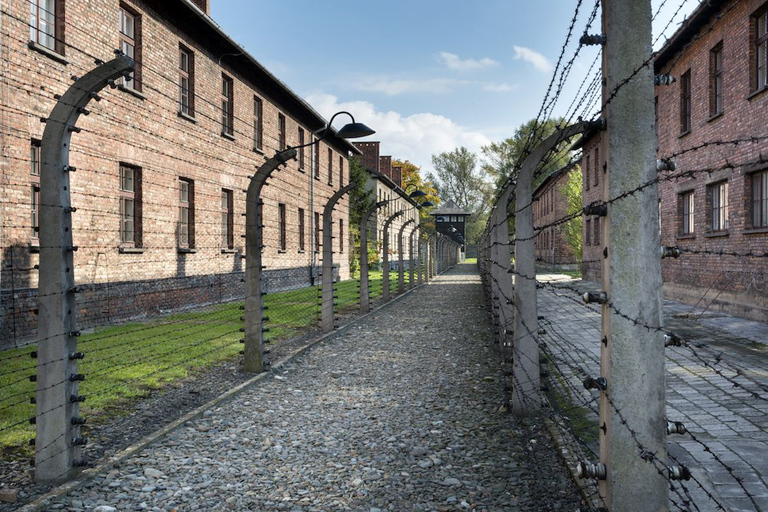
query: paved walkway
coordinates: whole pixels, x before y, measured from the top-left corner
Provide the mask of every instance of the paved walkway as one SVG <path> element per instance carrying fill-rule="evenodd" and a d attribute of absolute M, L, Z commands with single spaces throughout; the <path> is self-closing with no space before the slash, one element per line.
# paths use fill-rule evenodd
<path fill-rule="evenodd" d="M 665 328 L 695 342 L 693 347 L 667 348 L 667 419 L 682 422 L 692 434 L 668 436 L 670 454 L 692 469 L 693 474 L 724 508 L 735 511 L 768 510 L 768 380 L 768 325 L 736 319 L 726 315 L 706 313 L 698 318 L 702 310 L 665 300 Z M 581 382 L 585 376 L 579 370 L 592 376 L 599 375 L 600 341 L 600 307 L 580 305 L 577 292 L 547 286 L 539 290 L 538 305 L 547 333 L 543 340 L 555 355 L 560 369 L 570 374 L 571 393 L 579 392 L 583 400 L 589 400 L 598 394 L 583 389 Z M 719 509 L 694 480 L 685 483 L 701 511 Z M 574 282 L 565 276 L 544 275 L 539 279 L 551 283 L 559 282 L 583 291 L 597 288 L 595 284 Z M 593 412 L 589 412 L 591 420 L 597 419 Z M 743 487 L 738 484 L 736 478 L 742 479 Z"/>
<path fill-rule="evenodd" d="M 498 365 L 475 265 L 461 265 L 320 344 L 262 384 L 249 389 L 223 405 L 208 412 L 77 491 L 51 504 L 48 509 L 89 510 L 225 510 L 354 511 L 551 510 L 577 510 L 579 498 L 542 426 L 538 421 L 517 422 L 504 412 Z"/>

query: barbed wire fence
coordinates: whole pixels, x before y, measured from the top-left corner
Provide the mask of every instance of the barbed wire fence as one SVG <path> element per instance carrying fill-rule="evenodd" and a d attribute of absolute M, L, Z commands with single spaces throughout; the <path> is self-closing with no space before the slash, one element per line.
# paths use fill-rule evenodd
<path fill-rule="evenodd" d="M 588 479 L 582 489 L 593 510 L 631 510 L 639 503 L 650 503 L 637 471 L 616 468 L 616 458 L 604 450 L 612 431 L 620 431 L 628 444 L 626 466 L 647 466 L 663 507 L 670 505 L 677 510 L 728 510 L 733 496 L 719 497 L 706 472 L 721 469 L 740 490 L 740 505 L 760 510 L 761 489 L 754 486 L 755 471 L 718 441 L 717 435 L 694 423 L 684 424 L 675 405 L 682 399 L 676 386 L 711 385 L 714 393 L 726 393 L 731 406 L 761 410 L 765 414 L 763 369 L 750 361 L 664 327 L 659 307 L 655 317 L 617 296 L 617 289 L 597 290 L 535 276 L 535 256 L 519 249 L 531 244 L 541 233 L 587 215 L 600 221 L 605 250 L 596 263 L 603 265 L 616 252 L 627 253 L 613 245 L 611 230 L 622 229 L 637 235 L 642 219 L 654 218 L 656 186 L 723 169 L 736 169 L 755 161 L 734 162 L 725 157 L 721 165 L 681 170 L 674 162 L 684 155 L 715 146 L 729 147 L 763 142 L 763 135 L 708 141 L 645 163 L 659 171 L 631 185 L 629 180 L 613 177 L 620 182 L 599 202 L 545 224 L 537 224 L 530 233 L 520 229 L 531 223 L 520 217 L 537 202 L 528 191 L 520 194 L 520 182 L 526 162 L 536 164 L 534 179 L 553 158 L 558 144 L 570 138 L 560 126 L 560 138 L 549 145 L 550 153 L 535 155 L 535 150 L 542 145 L 541 137 L 532 136 L 498 198 L 479 245 L 478 264 L 486 293 L 489 316 L 497 328 L 505 385 L 512 402 L 507 407 L 529 413 L 544 407 L 544 413 L 570 441 L 567 448 L 580 476 Z M 637 269 L 632 278 L 643 282 L 650 274 L 660 280 L 661 270 L 653 272 L 661 258 L 692 258 L 701 255 L 741 258 L 744 269 L 725 270 L 711 280 L 714 288 L 720 281 L 720 292 L 702 294 L 699 318 L 723 291 L 739 281 L 741 290 L 749 284 L 766 290 L 764 263 L 768 251 L 756 250 L 736 251 L 663 246 L 657 240 L 639 251 L 654 251 L 657 264 Z M 641 410 L 620 403 L 632 382 L 648 390 L 648 382 L 617 379 L 610 369 L 611 358 L 606 359 L 606 346 L 618 344 L 618 332 L 611 333 L 611 326 L 626 332 L 646 331 L 652 344 L 635 335 L 632 342 L 641 345 L 643 354 L 656 350 L 655 374 L 661 367 L 660 389 L 641 400 Z M 634 68 L 612 69 L 614 83 L 607 83 L 598 115 L 610 117 L 611 105 L 622 101 L 622 94 L 640 80 L 650 85 L 647 69 L 655 53 Z M 637 200 L 654 204 L 645 214 L 636 216 L 637 223 L 622 226 L 615 217 L 623 204 Z M 641 501 L 617 501 L 616 486 L 643 488 Z M 599 72 L 576 103 L 591 109 L 600 76 Z M 663 384 L 665 361 L 667 378 L 673 378 L 672 400 L 665 405 Z M 605 48 L 606 41 L 619 35 L 583 37 L 583 43 L 596 42 Z M 518 346 L 527 339 L 535 339 L 536 353 L 521 351 Z M 630 273 L 625 261 L 612 260 L 612 272 Z M 694 37 L 695 41 L 712 30 L 719 16 Z M 609 121 L 608 128 L 622 133 L 626 124 Z M 646 421 L 636 414 L 657 417 L 650 432 Z M 602 181 L 607 181 L 616 164 L 610 160 Z M 667 453 L 665 435 L 675 436 Z M 533 292 L 518 293 L 527 284 L 533 285 Z M 657 289 L 655 302 L 660 305 L 660 282 Z M 681 446 L 701 456 L 692 457 Z M 606 129 L 593 124 L 590 130 Z M 589 263 L 575 259 L 571 264 Z M 652 404 L 659 413 L 648 411 Z"/>
<path fill-rule="evenodd" d="M 108 62 L 113 44 L 62 18 L 65 29 L 88 39 L 88 50 L 61 40 L 68 53 L 70 82 L 43 66 L 36 71 L 47 86 L 40 88 L 13 72 L 0 78 L 5 89 L 34 98 L 32 102 L 4 106 L 3 133 L 15 147 L 29 147 L 29 152 L 9 152 L 5 180 L 3 227 L 5 247 L 2 272 L 7 285 L 3 292 L 4 331 L 0 356 L 0 442 L 5 454 L 0 474 L 25 488 L 33 486 L 27 461 L 31 456 L 36 481 L 43 484 L 65 481 L 123 446 L 142 427 L 121 423 L 132 432 L 104 432 L 112 417 L 126 412 L 137 399 L 150 397 L 167 383 L 188 379 L 216 390 L 210 369 L 240 374 L 250 349 L 258 354 L 260 370 L 322 332 L 324 312 L 332 318 L 331 328 L 360 308 L 360 277 L 346 274 L 351 247 L 347 208 L 329 204 L 332 195 L 317 189 L 312 206 L 291 213 L 279 198 L 295 195 L 295 187 L 280 178 L 265 181 L 263 198 L 246 205 L 247 190 L 262 154 L 280 154 L 284 143 L 268 131 L 261 132 L 259 152 L 234 151 L 225 137 L 210 137 L 208 152 L 186 143 L 177 124 L 179 102 L 177 77 L 146 65 L 138 75 L 131 60 L 119 53 Z M 30 24 L 4 4 L 3 40 L 12 43 L 4 50 L 21 58 Z M 313 157 L 305 170 L 285 159 L 289 173 L 311 173 L 339 190 L 345 188 L 343 168 Z M 437 266 L 441 272 L 454 260 L 446 249 L 440 264 L 431 262 L 433 250 L 417 261 L 408 241 L 417 235 L 405 230 L 406 271 L 401 291 L 414 286 L 413 269 Z M 220 124 L 225 113 L 219 99 L 207 98 L 201 90 L 195 92 L 195 119 Z M 236 109 L 231 115 L 232 138 L 250 141 L 252 120 Z M 18 127 L 35 124 L 64 133 L 68 157 L 46 133 L 37 139 Z M 259 292 L 256 298 L 258 323 L 247 306 L 247 273 L 258 269 Z M 259 238 L 256 251 L 247 251 L 248 226 L 240 217 L 257 210 Z M 370 276 L 370 306 L 382 304 L 382 271 L 377 269 Z M 139 124 L 131 114 L 139 107 L 153 109 L 157 118 L 151 130 Z M 392 271 L 388 283 L 394 297 L 398 293 L 399 276 Z M 247 342 L 248 329 L 259 323 L 257 343 Z M 249 255 L 265 256 L 264 265 L 249 266 Z M 62 118 L 48 111 L 55 104 L 70 114 Z M 242 169 L 219 182 L 222 169 Z M 132 155 L 124 163 L 116 146 Z M 189 179 L 179 179 L 180 168 L 189 169 Z M 10 169 L 30 169 L 30 178 Z M 230 378 L 221 383 L 224 389 L 237 383 Z M 332 287 L 322 289 L 324 276 Z M 326 247 L 332 256 L 320 257 Z M 132 216 L 125 213 L 139 203 Z"/>

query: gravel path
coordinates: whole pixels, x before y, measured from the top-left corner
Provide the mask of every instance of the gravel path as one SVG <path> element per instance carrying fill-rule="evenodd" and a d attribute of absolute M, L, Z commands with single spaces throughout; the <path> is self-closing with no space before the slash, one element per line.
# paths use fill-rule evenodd
<path fill-rule="evenodd" d="M 579 498 L 539 421 L 519 422 L 499 409 L 504 404 L 492 338 L 484 312 L 482 292 L 474 265 L 461 265 L 341 334 L 320 345 L 265 383 L 248 390 L 178 430 L 77 491 L 49 505 L 46 510 L 221 510 L 354 511 L 455 510 L 577 510 Z"/>

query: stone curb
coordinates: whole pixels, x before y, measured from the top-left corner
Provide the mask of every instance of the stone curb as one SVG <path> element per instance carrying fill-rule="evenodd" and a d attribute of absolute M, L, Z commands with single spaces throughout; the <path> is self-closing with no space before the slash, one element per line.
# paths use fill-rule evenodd
<path fill-rule="evenodd" d="M 557 450 L 558 454 L 564 463 L 565 469 L 578 490 L 585 502 L 597 509 L 598 505 L 594 498 L 590 498 L 594 493 L 595 487 L 592 483 L 592 481 L 578 478 L 575 467 L 578 462 L 578 458 L 568 446 L 568 443 L 565 438 L 566 433 L 557 426 L 555 422 L 545 416 L 544 420 L 546 428 Z"/>
<path fill-rule="evenodd" d="M 59 486 L 19 509 L 19 512 L 35 512 L 44 511 L 49 502 L 83 486 L 94 477 L 119 464 L 147 446 L 159 440 L 186 423 L 202 416 L 204 412 L 232 398 L 244 390 L 272 377 L 275 371 L 294 361 L 319 344 L 335 336 L 341 335 L 359 322 L 376 313 L 390 306 L 412 292 L 422 287 L 433 283 L 434 278 L 430 282 L 407 289 L 401 294 L 396 296 L 386 303 L 379 306 L 333 331 L 316 338 L 275 363 L 271 367 L 271 371 L 259 374 L 227 391 L 155 432 L 147 436 L 93 468 L 83 470 L 79 476 L 71 481 Z"/>

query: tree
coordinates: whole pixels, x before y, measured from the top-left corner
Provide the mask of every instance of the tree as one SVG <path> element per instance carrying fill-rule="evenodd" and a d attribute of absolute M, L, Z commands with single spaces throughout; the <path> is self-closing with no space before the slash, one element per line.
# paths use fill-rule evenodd
<path fill-rule="evenodd" d="M 350 156 L 349 163 L 350 181 L 356 185 L 350 192 L 349 233 L 352 240 L 352 249 L 349 253 L 350 270 L 353 276 L 359 267 L 360 249 L 360 224 L 363 215 L 375 202 L 375 198 L 372 190 L 366 190 L 366 185 L 368 178 L 368 173 L 360 161 L 359 156 Z"/>
<path fill-rule="evenodd" d="M 409 194 L 416 190 L 421 190 L 427 195 L 422 198 L 416 200 L 423 203 L 428 201 L 437 206 L 441 203 L 435 185 L 430 181 L 425 181 L 422 177 L 419 167 L 407 160 L 403 161 L 395 160 L 391 163 L 393 167 L 401 167 L 402 171 L 401 181 L 403 190 Z M 434 223 L 434 218 L 428 213 L 435 207 L 426 207 L 419 210 L 419 215 L 422 235 L 433 233 L 435 228 Z"/>
<path fill-rule="evenodd" d="M 477 168 L 477 156 L 464 147 L 460 147 L 450 152 L 445 152 L 432 156 L 432 164 L 435 169 L 438 188 L 443 199 L 451 199 L 459 206 L 471 213 L 466 228 L 467 243 L 475 243 L 484 227 L 490 208 L 493 190 L 490 180 L 486 176 L 483 170 Z"/>
<path fill-rule="evenodd" d="M 566 125 L 565 118 L 555 118 L 542 121 L 531 120 L 517 128 L 513 136 L 502 141 L 489 144 L 481 149 L 485 160 L 482 165 L 483 171 L 493 177 L 497 189 L 510 177 L 514 180 L 525 156 L 542 141 Z M 570 140 L 564 140 L 548 157 L 539 170 L 538 179 L 534 177 L 534 187 L 550 173 L 565 166 L 569 160 Z"/>

